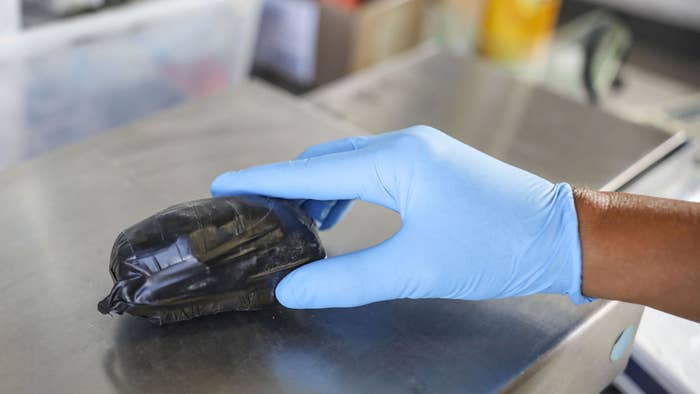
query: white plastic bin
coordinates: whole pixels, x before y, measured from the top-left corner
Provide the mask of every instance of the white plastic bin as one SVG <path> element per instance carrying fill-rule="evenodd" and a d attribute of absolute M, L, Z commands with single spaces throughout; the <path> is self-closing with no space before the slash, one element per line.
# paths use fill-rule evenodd
<path fill-rule="evenodd" d="M 116 127 L 190 99 L 210 95 L 237 83 L 249 73 L 260 11 L 260 0 L 155 0 L 107 10 L 97 14 L 46 25 L 20 33 L 0 38 L 0 119 L 4 120 L 0 134 L 0 168 L 47 151 L 58 146 Z"/>

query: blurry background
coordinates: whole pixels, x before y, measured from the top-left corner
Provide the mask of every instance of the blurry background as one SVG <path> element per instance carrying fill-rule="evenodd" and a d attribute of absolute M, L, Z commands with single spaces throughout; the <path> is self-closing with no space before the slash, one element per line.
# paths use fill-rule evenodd
<path fill-rule="evenodd" d="M 647 122 L 668 130 L 684 129 L 689 135 L 700 135 L 700 2 L 693 0 L 170 0 L 0 0 L 0 170 L 54 149 L 190 100 L 218 93 L 253 75 L 297 95 L 305 95 L 340 78 L 399 57 L 405 52 L 422 45 L 436 45 L 450 51 L 482 61 L 578 101 L 637 122 Z M 617 379 L 610 391 L 639 392 L 700 390 L 700 326 L 647 308 L 627 373 Z M 700 172 L 696 171 L 682 188 L 681 197 L 700 201 Z"/>

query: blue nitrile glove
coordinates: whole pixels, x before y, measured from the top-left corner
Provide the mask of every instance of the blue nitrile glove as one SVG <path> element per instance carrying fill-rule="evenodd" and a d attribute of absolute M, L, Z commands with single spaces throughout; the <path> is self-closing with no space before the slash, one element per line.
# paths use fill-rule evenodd
<path fill-rule="evenodd" d="M 281 304 L 293 308 L 353 307 L 378 301 L 401 298 L 444 298 L 474 300 L 547 293 L 568 294 L 576 304 L 587 300 L 581 293 L 581 253 L 577 219 L 571 187 L 566 183 L 555 184 L 497 160 L 430 127 L 416 126 L 404 130 L 380 135 L 345 139 L 314 146 L 303 153 L 300 159 L 222 174 L 212 182 L 211 191 L 214 196 L 253 193 L 285 198 L 308 200 L 303 207 L 325 228 L 335 223 L 347 208 L 349 200 L 359 199 L 386 207 L 400 213 L 403 224 L 401 230 L 388 240 L 371 248 L 311 263 L 297 269 L 285 277 L 275 291 Z"/>

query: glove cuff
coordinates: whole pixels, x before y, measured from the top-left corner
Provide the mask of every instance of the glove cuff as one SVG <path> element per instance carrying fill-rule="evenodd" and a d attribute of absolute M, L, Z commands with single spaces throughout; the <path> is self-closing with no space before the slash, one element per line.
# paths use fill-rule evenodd
<path fill-rule="evenodd" d="M 567 294 L 574 304 L 579 305 L 594 301 L 594 299 L 583 295 L 581 291 L 582 277 L 582 255 L 578 224 L 578 218 L 571 186 L 567 183 L 558 183 L 556 187 L 556 202 L 559 219 L 559 241 L 556 249 L 557 251 L 551 263 L 559 265 L 559 273 L 550 288 L 553 293 Z"/>

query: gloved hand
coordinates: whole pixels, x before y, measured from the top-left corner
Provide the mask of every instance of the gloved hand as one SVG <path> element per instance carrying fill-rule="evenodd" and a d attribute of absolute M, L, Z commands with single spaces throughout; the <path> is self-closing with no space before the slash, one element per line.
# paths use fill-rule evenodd
<path fill-rule="evenodd" d="M 265 165 L 219 175 L 210 186 L 213 196 L 253 193 L 292 199 L 310 199 L 303 206 L 324 229 L 332 226 L 347 208 L 349 200 L 360 199 L 392 209 L 401 215 L 403 226 L 393 237 L 374 247 L 308 264 L 292 272 L 281 281 L 276 290 L 277 299 L 289 308 L 353 307 L 378 301 L 401 298 L 444 298 L 474 300 L 548 293 L 568 294 L 576 304 L 587 301 L 581 294 L 581 253 L 576 212 L 571 187 L 566 183 L 555 184 L 497 160 L 430 127 L 416 126 L 401 131 L 373 136 L 343 139 L 310 147 L 295 161 Z"/>

